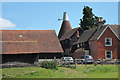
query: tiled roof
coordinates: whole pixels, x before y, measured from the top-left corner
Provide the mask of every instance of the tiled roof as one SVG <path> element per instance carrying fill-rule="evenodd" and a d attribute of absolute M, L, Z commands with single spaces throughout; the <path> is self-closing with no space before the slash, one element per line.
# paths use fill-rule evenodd
<path fill-rule="evenodd" d="M 58 35 L 59 40 L 64 34 L 72 29 L 69 21 L 64 21 L 63 20 L 62 25 L 60 29 L 60 31 Z"/>
<path fill-rule="evenodd" d="M 77 43 L 81 43 L 86 42 L 90 40 L 94 40 L 98 38 L 103 31 L 107 25 L 102 26 L 101 28 L 97 29 L 97 27 L 89 30 L 84 31 L 77 42 Z M 118 37 L 120 33 L 119 32 L 120 25 L 109 25 L 117 35 Z"/>
<path fill-rule="evenodd" d="M 107 26 L 104 26 L 102 27 L 98 30 L 96 31 L 94 35 L 90 38 L 90 40 L 94 40 L 98 38 L 105 28 Z"/>
<path fill-rule="evenodd" d="M 60 39 L 60 41 L 67 39 L 69 39 L 79 28 L 80 27 L 76 28 L 75 28 L 65 33 Z"/>
<path fill-rule="evenodd" d="M 120 25 L 110 25 L 110 26 L 119 37 L 120 32 L 119 28 L 120 30 Z"/>
<path fill-rule="evenodd" d="M 23 54 L 27 53 L 25 54 L 30 53 L 59 53 L 63 52 L 62 48 L 56 34 L 54 30 L 2 30 L 2 39 L 0 39 L 0 43 L 2 43 L 2 54 L 20 54 L 25 53 Z"/>
<path fill-rule="evenodd" d="M 77 42 L 77 43 L 81 43 L 86 42 L 90 39 L 93 34 L 93 32 L 94 34 L 97 28 L 92 28 L 94 29 L 87 30 L 83 32 L 81 36 L 80 36 L 78 41 Z"/>
<path fill-rule="evenodd" d="M 94 40 L 98 38 L 103 31 L 107 25 L 104 26 L 100 29 L 96 31 L 94 35 L 92 36 L 90 40 Z M 118 36 L 119 36 L 118 29 L 119 26 L 117 25 L 109 25 L 117 35 Z"/>

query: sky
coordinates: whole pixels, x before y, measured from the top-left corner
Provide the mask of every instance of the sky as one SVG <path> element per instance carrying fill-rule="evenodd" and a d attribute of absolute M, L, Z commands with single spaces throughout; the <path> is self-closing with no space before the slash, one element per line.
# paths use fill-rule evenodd
<path fill-rule="evenodd" d="M 58 21 L 58 18 L 63 18 L 63 12 L 67 12 L 70 23 L 73 29 L 74 28 L 79 27 L 79 22 L 82 17 L 83 17 L 82 12 L 84 6 L 88 6 L 93 9 L 93 12 L 96 16 L 101 17 L 106 20 L 106 24 L 118 24 L 118 2 L 3 2 L 2 5 L 2 17 L 0 19 L 0 23 L 2 20 L 2 29 L 13 30 L 51 30 L 55 29 L 56 33 L 58 34 L 59 31 L 62 23 L 62 19 L 61 21 Z"/>

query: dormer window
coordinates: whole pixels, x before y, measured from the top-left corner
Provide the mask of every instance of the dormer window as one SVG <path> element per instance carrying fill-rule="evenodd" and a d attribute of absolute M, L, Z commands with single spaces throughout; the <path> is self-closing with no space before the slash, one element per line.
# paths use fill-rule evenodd
<path fill-rule="evenodd" d="M 112 38 L 105 38 L 105 46 L 112 46 Z"/>

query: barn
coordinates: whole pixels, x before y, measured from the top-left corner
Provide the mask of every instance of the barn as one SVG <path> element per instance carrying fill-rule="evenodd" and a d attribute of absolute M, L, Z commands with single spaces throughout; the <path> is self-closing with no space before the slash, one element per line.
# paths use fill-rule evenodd
<path fill-rule="evenodd" d="M 53 59 L 54 57 L 59 58 L 63 57 L 62 56 L 63 50 L 61 46 L 57 36 L 55 32 L 55 30 L 1 30 L 2 34 L 2 36 L 0 38 L 1 41 L 0 42 L 2 45 L 2 63 L 5 64 L 3 63 L 17 62 L 17 63 L 19 62 L 33 64 L 36 62 L 38 62 L 38 59 Z"/>

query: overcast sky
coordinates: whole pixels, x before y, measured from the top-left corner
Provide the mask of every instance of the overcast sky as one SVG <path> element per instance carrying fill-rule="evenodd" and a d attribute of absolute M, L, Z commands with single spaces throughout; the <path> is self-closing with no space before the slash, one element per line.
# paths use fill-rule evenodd
<path fill-rule="evenodd" d="M 82 11 L 84 7 L 84 6 L 88 6 L 93 9 L 93 13 L 97 16 L 104 17 L 102 18 L 106 20 L 106 24 L 118 24 L 118 3 L 116 2 L 3 2 L 2 5 L 2 18 L 0 18 L 0 23 L 2 20 L 3 24 L 3 29 L 7 29 L 22 30 L 48 30 L 55 29 L 57 34 L 61 26 L 62 21 L 57 21 L 58 19 L 63 17 L 63 12 L 67 12 L 70 23 L 73 29 L 74 28 L 79 26 L 79 21 L 82 17 Z"/>

